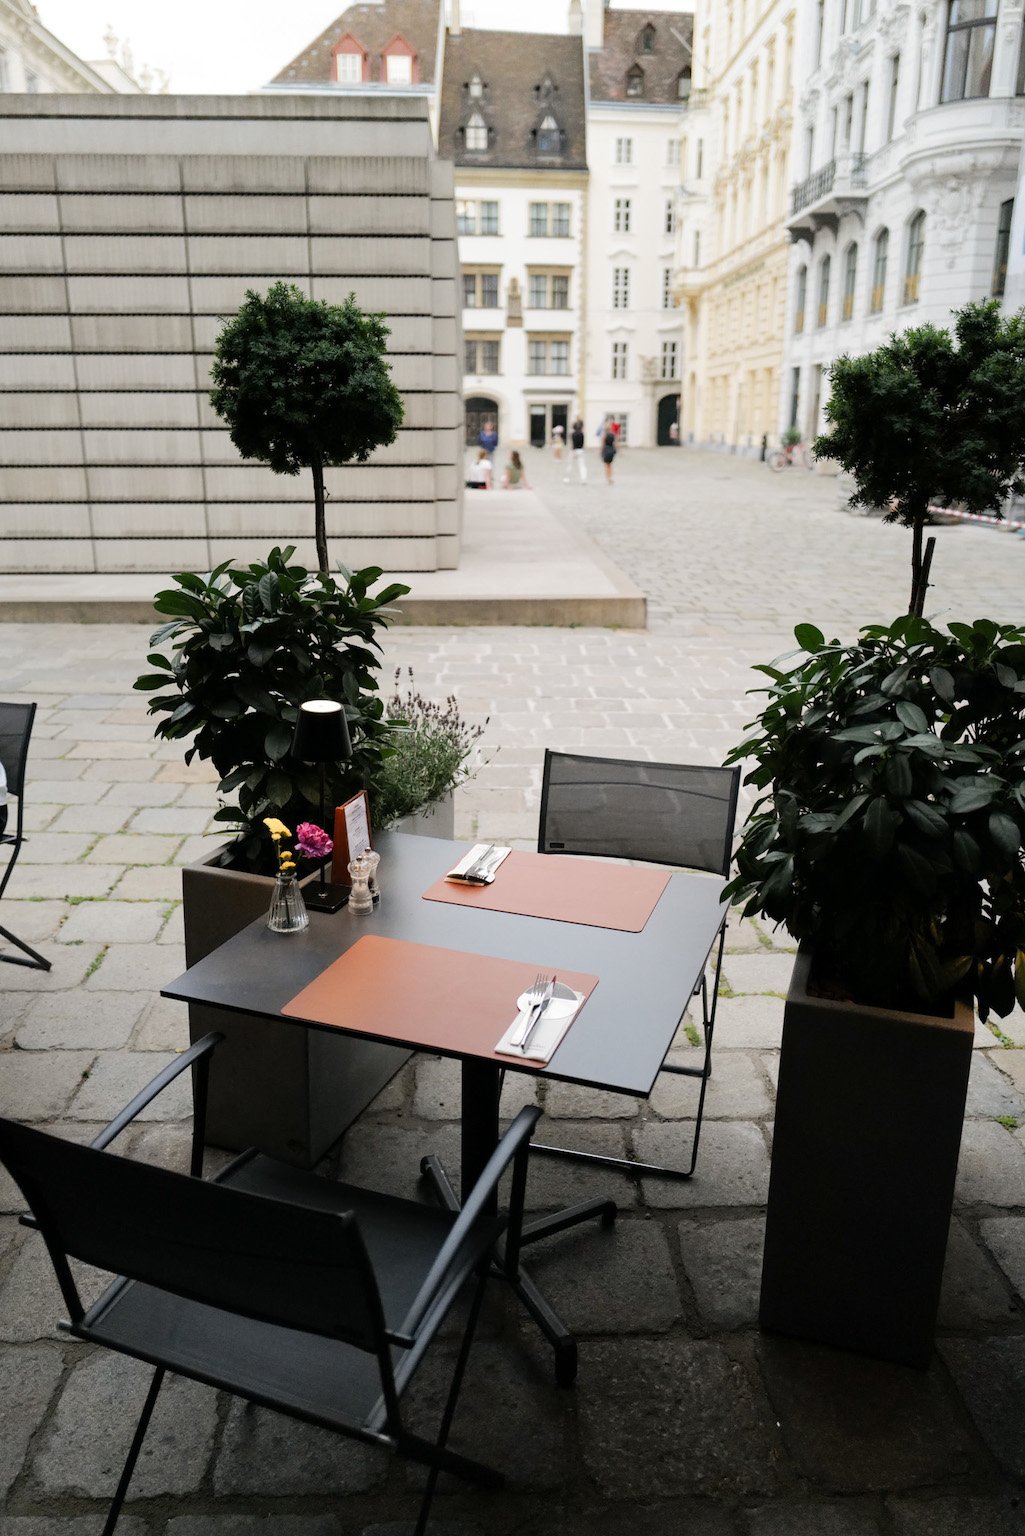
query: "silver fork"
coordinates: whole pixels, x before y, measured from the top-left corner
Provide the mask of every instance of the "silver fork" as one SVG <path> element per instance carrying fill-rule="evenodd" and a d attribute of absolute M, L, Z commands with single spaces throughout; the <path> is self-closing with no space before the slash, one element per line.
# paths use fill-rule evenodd
<path fill-rule="evenodd" d="M 548 983 L 544 972 L 538 974 L 524 994 L 525 1004 L 523 1021 L 508 1043 L 512 1046 L 520 1046 L 529 1034 L 536 1009 L 541 1005 Z"/>

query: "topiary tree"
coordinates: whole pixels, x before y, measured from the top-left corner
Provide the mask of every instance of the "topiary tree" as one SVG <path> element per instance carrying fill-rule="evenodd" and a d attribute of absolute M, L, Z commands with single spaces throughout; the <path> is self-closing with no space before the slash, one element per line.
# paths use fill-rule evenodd
<path fill-rule="evenodd" d="M 885 522 L 897 521 L 912 530 L 912 579 L 909 613 L 923 615 L 934 539 L 923 550 L 923 534 L 931 501 L 999 515 L 1008 496 L 1025 488 L 1025 317 L 1002 318 L 997 302 L 971 303 L 954 315 L 954 333 L 928 324 L 892 337 L 878 350 L 858 358 L 842 356 L 830 368 L 831 395 L 825 413 L 831 428 L 814 442 L 815 455 L 836 459 L 856 480 L 851 505 L 886 507 Z"/>
<path fill-rule="evenodd" d="M 324 467 L 367 460 L 374 448 L 392 443 L 404 416 L 401 398 L 391 379 L 385 358 L 387 331 L 382 316 L 363 313 L 351 294 L 343 306 L 307 299 L 294 284 L 275 283 L 264 297 L 250 290 L 237 314 L 224 326 L 217 339 L 211 374 L 215 385 L 210 396 L 213 407 L 229 426 L 231 439 L 243 458 L 263 459 L 277 473 L 294 475 L 307 466 L 313 473 L 317 559 L 322 573 L 329 569 L 325 519 Z"/>

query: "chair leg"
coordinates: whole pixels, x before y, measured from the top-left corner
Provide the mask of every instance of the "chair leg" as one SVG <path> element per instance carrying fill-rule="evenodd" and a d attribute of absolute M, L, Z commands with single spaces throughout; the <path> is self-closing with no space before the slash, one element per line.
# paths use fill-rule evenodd
<path fill-rule="evenodd" d="M 165 1374 L 164 1367 L 158 1367 L 154 1373 L 109 1513 L 101 1536 L 111 1536 L 117 1523 L 130 1482 L 150 1421 Z"/>
<path fill-rule="evenodd" d="M 555 1379 L 558 1386 L 567 1388 L 573 1385 L 578 1371 L 578 1353 L 575 1338 L 549 1304 L 532 1279 L 521 1268 L 517 1275 L 506 1277 L 517 1295 L 542 1332 L 552 1345 L 555 1358 Z"/>
<path fill-rule="evenodd" d="M 439 1158 L 434 1154 L 430 1154 L 421 1159 L 420 1171 L 440 1207 L 453 1213 L 458 1213 L 461 1208 L 457 1195 Z"/>
<path fill-rule="evenodd" d="M 436 1443 L 438 1450 L 445 1449 L 480 1312 L 489 1268 L 485 1265 L 476 1286 L 470 1312 L 456 1364 Z M 414 1536 L 424 1536 L 440 1470 L 440 1466 L 436 1462 L 431 1466 L 428 1476 L 427 1486 L 415 1529 Z"/>
<path fill-rule="evenodd" d="M 598 1197 L 538 1219 L 524 1226 L 521 1237 L 521 1244 L 526 1245 L 585 1222 L 598 1216 L 604 1229 L 610 1228 L 614 1223 L 619 1210 L 613 1199 Z"/>
<path fill-rule="evenodd" d="M 13 934 L 4 928 L 0 926 L 0 938 L 14 945 L 23 952 L 23 955 L 14 955 L 0 954 L 0 961 L 46 971 L 51 970 L 51 962 Z"/>

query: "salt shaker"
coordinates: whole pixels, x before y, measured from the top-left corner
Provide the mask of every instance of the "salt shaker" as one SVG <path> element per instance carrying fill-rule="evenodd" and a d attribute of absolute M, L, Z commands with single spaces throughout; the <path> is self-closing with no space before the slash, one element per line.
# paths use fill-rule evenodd
<path fill-rule="evenodd" d="M 373 903 L 376 907 L 380 900 L 380 894 L 377 875 L 381 855 L 369 848 L 364 850 L 362 857 L 368 868 L 368 883 Z"/>
<path fill-rule="evenodd" d="M 349 863 L 348 867 L 351 883 L 348 907 L 351 912 L 360 913 L 370 913 L 373 909 L 373 900 L 369 886 L 369 868 L 365 855 L 361 855 Z"/>

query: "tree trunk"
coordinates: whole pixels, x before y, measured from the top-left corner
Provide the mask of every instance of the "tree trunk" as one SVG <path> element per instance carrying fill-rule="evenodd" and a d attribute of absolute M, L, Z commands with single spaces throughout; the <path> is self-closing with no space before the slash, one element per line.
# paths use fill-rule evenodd
<path fill-rule="evenodd" d="M 927 503 L 913 512 L 912 575 L 911 593 L 908 610 L 910 614 L 921 617 L 923 613 L 927 585 L 925 572 L 923 566 L 923 533 L 927 508 Z"/>
<path fill-rule="evenodd" d="M 311 466 L 314 484 L 315 510 L 315 536 L 319 571 L 326 573 L 329 567 L 326 533 L 324 478 L 323 463 L 319 459 L 313 461 Z"/>

